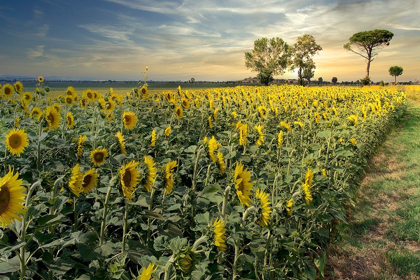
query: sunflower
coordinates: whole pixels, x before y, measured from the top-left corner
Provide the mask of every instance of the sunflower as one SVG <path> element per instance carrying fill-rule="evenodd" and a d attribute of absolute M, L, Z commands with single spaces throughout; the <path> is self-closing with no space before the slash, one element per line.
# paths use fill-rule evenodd
<path fill-rule="evenodd" d="M 264 141 L 264 132 L 263 134 L 262 129 L 265 128 L 261 125 L 260 125 L 253 127 L 257 130 L 259 137 L 256 142 L 256 145 L 260 146 Z"/>
<path fill-rule="evenodd" d="M 190 108 L 190 104 L 188 99 L 184 98 L 183 97 L 181 103 L 183 107 L 187 109 Z"/>
<path fill-rule="evenodd" d="M 84 96 L 89 102 L 93 102 L 94 100 L 94 94 L 92 90 L 91 89 L 87 89 L 83 94 L 83 98 Z"/>
<path fill-rule="evenodd" d="M 287 128 L 287 131 L 291 132 L 291 129 L 290 124 L 289 126 L 286 122 L 282 121 L 280 122 L 280 126 L 285 128 L 286 130 Z"/>
<path fill-rule="evenodd" d="M 151 135 L 151 147 L 154 147 L 156 144 L 157 136 L 156 131 L 154 128 Z"/>
<path fill-rule="evenodd" d="M 22 93 L 23 89 L 23 84 L 19 81 L 18 81 L 14 84 L 14 88 L 16 92 L 21 93 Z"/>
<path fill-rule="evenodd" d="M 219 152 L 218 151 L 217 158 L 219 166 L 220 173 L 223 174 L 225 173 L 225 164 L 223 156 L 223 153 Z"/>
<path fill-rule="evenodd" d="M 197 109 L 200 108 L 200 103 L 199 99 L 195 99 L 195 101 L 194 102 Z"/>
<path fill-rule="evenodd" d="M 312 200 L 313 200 L 311 191 L 312 183 L 314 173 L 309 167 L 305 175 L 305 181 L 302 185 L 302 188 L 304 192 L 305 196 L 305 200 L 308 205 Z"/>
<path fill-rule="evenodd" d="M 61 121 L 61 115 L 57 112 L 55 108 L 51 106 L 48 106 L 45 113 L 45 117 L 46 119 L 48 124 L 48 128 L 51 130 L 58 128 Z"/>
<path fill-rule="evenodd" d="M 144 161 L 148 167 L 148 173 L 146 183 L 144 187 L 149 192 L 151 191 L 155 182 L 157 174 L 157 170 L 155 166 L 155 163 L 152 157 L 150 156 L 144 156 Z"/>
<path fill-rule="evenodd" d="M 81 188 L 84 193 L 88 193 L 92 191 L 92 189 L 96 187 L 97 184 L 98 174 L 97 174 L 95 169 L 94 168 L 85 172 L 82 177 L 82 183 Z"/>
<path fill-rule="evenodd" d="M 256 197 L 259 201 L 261 206 L 261 216 L 259 220 L 258 219 L 258 224 L 262 227 L 263 227 L 267 226 L 270 219 L 270 215 L 272 212 L 269 199 L 269 194 L 259 189 L 256 192 Z"/>
<path fill-rule="evenodd" d="M 82 98 L 80 101 L 80 105 L 82 109 L 86 109 L 86 108 L 88 104 L 88 100 L 86 98 Z"/>
<path fill-rule="evenodd" d="M 14 122 L 14 126 L 17 128 L 21 127 L 20 126 L 20 118 L 19 117 L 15 119 Z"/>
<path fill-rule="evenodd" d="M 79 197 L 80 193 L 81 191 L 82 193 L 83 174 L 80 172 L 80 168 L 79 164 L 75 164 L 77 165 L 72 169 L 72 174 L 69 183 L 69 187 L 71 191 L 75 196 Z"/>
<path fill-rule="evenodd" d="M 56 104 L 53 104 L 53 108 L 59 113 L 61 113 L 61 107 L 58 103 L 54 103 Z"/>
<path fill-rule="evenodd" d="M 29 92 L 25 92 L 22 98 L 24 98 L 22 99 L 26 101 L 24 102 L 30 103 L 28 102 L 32 101 L 32 94 Z"/>
<path fill-rule="evenodd" d="M 131 200 L 133 196 L 135 189 L 135 188 L 139 181 L 140 177 L 140 172 L 137 167 L 140 163 L 134 160 L 123 166 L 120 170 L 120 177 L 122 188 L 123 194 L 127 200 Z"/>
<path fill-rule="evenodd" d="M 317 124 L 318 123 L 320 122 L 320 117 L 319 113 L 316 112 L 314 115 L 314 118 Z"/>
<path fill-rule="evenodd" d="M 76 93 L 73 87 L 71 86 L 69 86 L 66 91 L 65 97 L 66 96 L 70 96 L 74 97 L 76 94 Z"/>
<path fill-rule="evenodd" d="M 215 151 L 216 153 L 218 149 L 221 148 L 221 144 L 217 142 L 217 141 L 213 135 L 212 138 L 209 140 L 208 145 L 209 151 L 209 155 L 211 159 L 213 162 L 217 162 L 217 159 L 215 155 Z"/>
<path fill-rule="evenodd" d="M 73 96 L 67 95 L 65 97 L 65 101 L 66 105 L 70 106 L 73 105 L 74 100 L 75 101 Z"/>
<path fill-rule="evenodd" d="M 251 176 L 250 172 L 246 169 L 244 171 L 244 165 L 241 163 L 237 163 L 235 170 L 234 177 L 236 192 L 240 201 L 242 205 L 249 206 L 251 201 L 250 197 L 253 183 L 251 181 L 250 183 Z"/>
<path fill-rule="evenodd" d="M 18 178 L 19 174 L 17 171 L 14 175 L 12 170 L 9 166 L 9 172 L 5 176 L 0 179 L 0 223 L 4 229 L 6 226 L 9 227 L 13 224 L 15 220 L 21 220 L 19 215 L 25 213 L 25 208 L 24 204 L 26 195 L 26 191 L 24 187 L 22 187 L 22 180 Z"/>
<path fill-rule="evenodd" d="M 356 146 L 357 142 L 358 141 L 354 138 L 352 138 L 349 140 L 353 146 Z"/>
<path fill-rule="evenodd" d="M 118 131 L 115 135 L 116 138 L 117 136 L 117 140 L 118 139 L 121 152 L 121 154 L 127 154 L 126 152 L 125 145 L 124 141 L 125 141 L 124 137 L 120 131 Z"/>
<path fill-rule="evenodd" d="M 225 234 L 226 230 L 225 226 L 226 222 L 222 219 L 221 218 L 217 218 L 214 222 L 213 224 L 215 228 L 214 229 L 214 240 L 215 244 L 219 249 L 219 250 L 223 252 L 226 251 L 226 246 L 225 242 L 226 238 Z"/>
<path fill-rule="evenodd" d="M 245 146 L 247 144 L 247 140 L 248 128 L 247 124 L 241 124 L 239 128 L 239 144 L 243 146 Z"/>
<path fill-rule="evenodd" d="M 353 122 L 354 126 L 357 126 L 358 124 L 358 118 L 357 116 L 353 114 L 354 115 L 350 115 L 348 118 L 347 116 L 347 120 L 351 120 L 349 121 Z"/>
<path fill-rule="evenodd" d="M 92 164 L 93 162 L 95 166 L 98 166 L 106 162 L 105 161 L 105 160 L 108 155 L 106 149 L 96 149 L 92 151 L 91 152 L 90 156 L 92 160 Z"/>
<path fill-rule="evenodd" d="M 124 127 L 129 130 L 133 129 L 136 125 L 137 121 L 137 116 L 132 112 L 124 112 L 123 115 L 123 119 Z"/>
<path fill-rule="evenodd" d="M 6 146 L 9 151 L 12 155 L 19 155 L 24 152 L 24 149 L 29 145 L 28 138 L 27 134 L 21 129 L 12 129 L 6 136 Z"/>
<path fill-rule="evenodd" d="M 116 103 L 110 99 L 111 100 L 105 101 L 102 99 L 104 101 L 101 104 L 102 108 L 108 112 L 112 112 L 114 109 L 116 105 Z"/>
<path fill-rule="evenodd" d="M 66 119 L 66 121 L 67 127 L 71 129 L 74 128 L 75 124 L 74 118 L 71 112 L 67 112 Z"/>
<path fill-rule="evenodd" d="M 144 95 L 146 95 L 148 92 L 148 90 L 146 86 L 142 86 L 140 90 L 140 92 Z"/>
<path fill-rule="evenodd" d="M 11 97 L 15 91 L 13 86 L 9 84 L 7 84 L 3 86 L 3 93 L 5 97 Z"/>
<path fill-rule="evenodd" d="M 136 280 L 151 280 L 152 274 L 154 272 L 157 270 L 157 265 L 155 268 L 155 264 L 151 263 L 147 268 L 143 268 L 142 272 L 140 276 L 138 276 Z"/>
<path fill-rule="evenodd" d="M 179 120 L 183 115 L 183 111 L 182 107 L 178 106 L 175 106 L 174 110 L 177 117 Z"/>
<path fill-rule="evenodd" d="M 172 129 L 171 131 L 171 126 L 168 126 L 164 131 L 164 135 L 167 137 L 169 137 L 170 133 L 171 135 Z"/>
<path fill-rule="evenodd" d="M 44 82 L 44 77 L 43 76 L 39 76 L 38 79 L 39 84 L 40 83 Z"/>
<path fill-rule="evenodd" d="M 283 140 L 284 132 L 285 131 L 281 130 L 278 135 L 278 148 L 281 148 L 283 144 Z"/>
<path fill-rule="evenodd" d="M 173 189 L 174 180 L 173 176 L 174 168 L 176 168 L 178 166 L 177 161 L 171 161 L 167 163 L 165 169 L 165 177 L 166 181 L 165 188 L 165 194 L 167 195 L 171 193 Z"/>
<path fill-rule="evenodd" d="M 33 108 L 30 114 L 30 117 L 35 117 L 39 120 L 41 115 L 42 118 L 42 110 L 38 107 L 33 107 Z"/>
<path fill-rule="evenodd" d="M 87 137 L 86 135 L 80 135 L 79 138 L 78 142 L 77 153 L 78 157 L 81 157 L 83 154 L 83 149 L 85 141 Z"/>
<path fill-rule="evenodd" d="M 291 208 L 293 205 L 293 198 L 289 200 L 288 200 L 286 205 L 286 209 L 289 215 L 291 216 L 293 212 L 292 212 Z"/>
<path fill-rule="evenodd" d="M 213 113 L 214 120 L 217 122 L 219 108 L 216 108 Z"/>

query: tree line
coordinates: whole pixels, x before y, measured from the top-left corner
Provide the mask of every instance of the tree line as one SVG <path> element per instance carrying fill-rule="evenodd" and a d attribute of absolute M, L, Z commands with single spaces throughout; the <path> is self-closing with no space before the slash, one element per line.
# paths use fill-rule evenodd
<path fill-rule="evenodd" d="M 274 76 L 283 74 L 288 70 L 292 71 L 297 70 L 298 80 L 298 84 L 304 85 L 305 81 L 309 84 L 314 75 L 316 67 L 312 57 L 323 49 L 317 44 L 315 39 L 312 35 L 306 34 L 297 38 L 296 42 L 292 45 L 287 44 L 284 40 L 278 37 L 269 39 L 265 37 L 255 40 L 253 50 L 249 52 L 245 52 L 245 66 L 253 71 L 258 72 L 257 77 L 261 84 L 267 85 L 273 80 Z M 366 61 L 366 76 L 361 79 L 361 84 L 371 84 L 370 73 L 371 62 L 377 57 L 379 50 L 388 45 L 395 34 L 387 30 L 383 30 L 375 29 L 375 30 L 359 32 L 351 36 L 348 43 L 344 44 L 344 49 L 351 51 L 363 57 Z M 392 66 L 389 70 L 390 75 L 396 78 L 403 73 L 403 68 L 399 66 Z"/>

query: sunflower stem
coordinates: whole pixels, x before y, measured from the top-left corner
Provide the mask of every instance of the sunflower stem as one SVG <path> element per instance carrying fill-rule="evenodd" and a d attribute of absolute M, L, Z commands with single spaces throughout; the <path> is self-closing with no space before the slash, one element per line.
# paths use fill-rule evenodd
<path fill-rule="evenodd" d="M 239 255 L 239 247 L 236 241 L 235 243 L 235 251 L 234 258 L 233 269 L 232 280 L 235 280 L 237 276 L 237 262 Z"/>
<path fill-rule="evenodd" d="M 200 147 L 202 148 L 198 149 L 195 161 L 193 175 L 192 186 L 192 190 L 195 191 L 196 187 L 197 171 L 199 158 L 200 154 L 202 151 L 204 147 Z"/>
<path fill-rule="evenodd" d="M 125 252 L 126 236 L 127 232 L 128 220 L 128 213 L 129 205 L 127 199 L 125 199 L 125 210 L 124 214 L 123 231 L 122 248 L 122 254 L 126 253 Z"/>
<path fill-rule="evenodd" d="M 150 230 L 151 224 L 151 220 L 152 219 L 148 218 L 148 225 L 147 234 L 146 243 L 147 245 L 151 236 L 151 228 Z M 150 203 L 148 209 L 150 211 L 152 211 L 153 207 L 154 192 L 155 192 L 153 188 L 152 188 L 150 196 Z"/>
<path fill-rule="evenodd" d="M 229 186 L 225 189 L 224 194 L 224 195 L 222 207 L 222 215 L 224 216 L 226 215 L 226 211 L 228 196 L 231 189 L 231 187 Z"/>
<path fill-rule="evenodd" d="M 100 233 L 99 244 L 99 246 L 102 246 L 103 242 L 105 229 L 107 212 L 108 208 L 109 199 L 111 191 L 111 184 L 109 184 L 106 196 L 105 198 L 104 207 L 102 218 Z"/>
<path fill-rule="evenodd" d="M 78 227 L 78 216 L 76 204 L 76 199 L 73 199 L 73 203 L 74 217 L 74 222 L 75 220 L 74 225 L 75 231 L 77 231 Z"/>

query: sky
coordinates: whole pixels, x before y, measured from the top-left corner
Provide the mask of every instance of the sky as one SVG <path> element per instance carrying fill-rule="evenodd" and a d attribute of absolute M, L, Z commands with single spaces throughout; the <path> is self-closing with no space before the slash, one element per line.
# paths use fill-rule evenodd
<path fill-rule="evenodd" d="M 194 80 L 223 81 L 239 80 L 258 75 L 245 67 L 244 52 L 253 50 L 253 42 L 263 37 L 280 37 L 290 45 L 294 44 L 297 38 L 305 34 L 313 35 L 323 50 L 314 56 L 316 67 L 314 79 L 321 77 L 326 81 L 331 81 L 332 77 L 337 77 L 339 81 L 355 81 L 365 76 L 367 63 L 361 56 L 345 50 L 343 46 L 355 32 L 377 29 L 387 29 L 395 34 L 389 46 L 382 49 L 371 65 L 370 73 L 373 81 L 394 81 L 388 72 L 390 66 L 398 65 L 404 68 L 404 73 L 397 79 L 403 81 L 413 81 L 420 78 L 420 0 L 406 1 L 377 1 L 324 0 L 320 1 L 298 0 L 291 1 L 279 0 L 61 0 L 0 0 L 0 76 L 8 75 L 57 77 L 65 79 L 124 80 L 142 80 L 145 67 L 149 68 L 147 80 Z M 297 78 L 296 71 L 289 71 L 275 78 Z"/>

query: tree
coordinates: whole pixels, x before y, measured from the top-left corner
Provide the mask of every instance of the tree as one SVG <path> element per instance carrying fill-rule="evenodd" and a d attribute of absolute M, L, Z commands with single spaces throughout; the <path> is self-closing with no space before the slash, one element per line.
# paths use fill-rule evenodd
<path fill-rule="evenodd" d="M 375 58 L 379 53 L 375 49 L 380 49 L 384 47 L 384 46 L 388 46 L 390 41 L 393 37 L 393 33 L 387 30 L 383 30 L 375 29 L 376 30 L 366 31 L 356 33 L 351 37 L 349 38 L 349 42 L 343 46 L 346 50 L 351 51 L 361 56 L 366 59 L 367 63 L 366 73 L 366 77 L 370 77 L 370 64 Z M 357 50 L 352 49 L 351 45 L 355 45 Z"/>
<path fill-rule="evenodd" d="M 309 85 L 310 83 L 310 79 L 314 77 L 314 69 L 316 68 L 312 60 L 304 67 L 302 75 L 302 79 L 306 79 Z"/>
<path fill-rule="evenodd" d="M 324 78 L 320 77 L 318 79 L 318 84 L 322 85 L 321 84 L 323 83 L 323 79 Z"/>
<path fill-rule="evenodd" d="M 389 73 L 392 77 L 393 75 L 395 79 L 394 83 L 396 84 L 396 77 L 402 75 L 403 71 L 403 68 L 399 66 L 393 66 L 389 68 Z"/>
<path fill-rule="evenodd" d="M 291 64 L 291 70 L 298 69 L 298 81 L 300 85 L 303 85 L 303 80 L 305 77 L 304 73 L 308 74 L 312 73 L 311 79 L 313 76 L 313 72 L 316 67 L 314 62 L 311 57 L 313 56 L 323 49 L 322 47 L 316 43 L 315 39 L 312 35 L 306 34 L 297 38 L 297 42 L 293 45 L 292 50 L 293 58 Z"/>
<path fill-rule="evenodd" d="M 289 59 L 289 48 L 288 44 L 281 39 L 277 37 L 269 39 L 264 37 L 254 41 L 254 49 L 250 52 L 245 52 L 245 65 L 247 69 L 251 68 L 253 72 L 254 71 L 258 72 L 257 77 L 261 84 L 268 85 L 269 82 L 273 80 L 273 76 L 284 74 L 285 70 L 287 67 Z"/>
<path fill-rule="evenodd" d="M 337 77 L 333 77 L 332 79 L 332 83 L 335 84 L 336 84 L 338 80 Z"/>
<path fill-rule="evenodd" d="M 189 82 L 191 83 L 195 83 L 195 78 L 191 78 Z"/>

